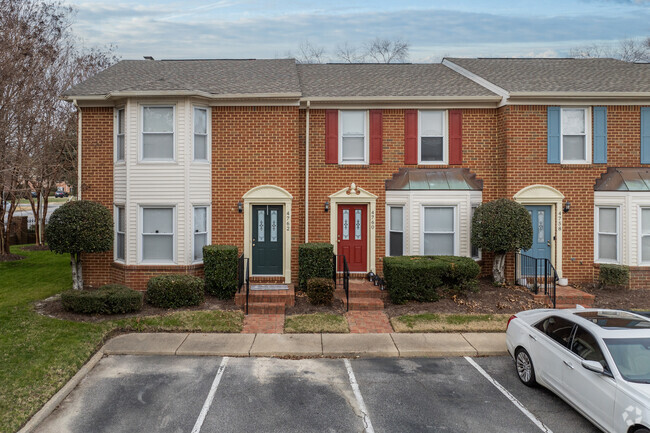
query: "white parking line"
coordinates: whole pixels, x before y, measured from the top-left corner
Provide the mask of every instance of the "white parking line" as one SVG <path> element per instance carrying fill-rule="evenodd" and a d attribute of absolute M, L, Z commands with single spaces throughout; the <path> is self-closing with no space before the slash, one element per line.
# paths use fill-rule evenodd
<path fill-rule="evenodd" d="M 514 395 L 513 395 L 498 382 L 494 379 L 480 366 L 471 358 L 466 356 L 465 359 L 503 394 L 543 432 L 552 433 L 551 429 L 543 423 L 533 414 L 525 408 L 522 403 L 520 403 Z"/>
<path fill-rule="evenodd" d="M 208 395 L 205 401 L 201 411 L 197 420 L 193 428 L 191 433 L 199 433 L 201 429 L 202 425 L 209 410 L 213 401 L 216 391 L 229 359 L 228 357 L 223 357 L 222 361 L 217 372 Z"/>
<path fill-rule="evenodd" d="M 374 433 L 374 430 L 371 421 L 357 382 L 350 362 L 348 359 L 343 359 L 348 373 L 350 383 L 359 406 L 359 410 L 363 413 L 364 431 L 367 433 Z"/>

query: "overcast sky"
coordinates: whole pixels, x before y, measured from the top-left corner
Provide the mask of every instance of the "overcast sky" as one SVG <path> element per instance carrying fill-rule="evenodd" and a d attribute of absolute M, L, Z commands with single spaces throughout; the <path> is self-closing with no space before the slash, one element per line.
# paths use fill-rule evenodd
<path fill-rule="evenodd" d="M 232 0 L 211 1 L 184 0 L 117 2 L 109 0 L 67 0 L 78 10 L 73 28 L 88 46 L 114 44 L 120 57 L 124 59 L 141 59 L 145 54 L 160 58 L 267 58 L 286 57 L 288 53 L 296 55 L 301 41 L 309 40 L 312 45 L 324 47 L 332 56 L 340 44 L 360 45 L 376 37 L 392 39 L 400 38 L 410 43 L 411 62 L 437 61 L 443 56 L 504 57 L 565 57 L 570 48 L 587 44 L 613 44 L 622 38 L 640 38 L 650 36 L 650 0 L 454 0 L 432 1 L 396 0 L 313 0 L 291 1 Z"/>

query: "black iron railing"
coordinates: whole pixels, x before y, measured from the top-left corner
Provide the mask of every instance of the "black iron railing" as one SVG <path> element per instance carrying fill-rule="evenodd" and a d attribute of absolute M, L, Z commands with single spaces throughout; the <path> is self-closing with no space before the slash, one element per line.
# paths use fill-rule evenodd
<path fill-rule="evenodd" d="M 342 255 L 337 256 L 335 253 L 333 256 L 333 280 L 336 288 L 338 284 L 342 284 L 346 297 L 346 311 L 349 311 L 349 285 L 350 273 L 346 257 Z"/>
<path fill-rule="evenodd" d="M 524 286 L 536 294 L 543 293 L 548 296 L 554 308 L 556 307 L 556 285 L 558 278 L 557 272 L 549 259 L 532 257 L 521 253 L 515 253 L 515 285 Z"/>
<path fill-rule="evenodd" d="M 248 260 L 243 254 L 239 256 L 238 263 L 238 292 L 241 294 L 245 287 L 245 304 L 244 308 L 245 314 L 248 314 L 249 296 L 250 291 L 249 272 Z"/>

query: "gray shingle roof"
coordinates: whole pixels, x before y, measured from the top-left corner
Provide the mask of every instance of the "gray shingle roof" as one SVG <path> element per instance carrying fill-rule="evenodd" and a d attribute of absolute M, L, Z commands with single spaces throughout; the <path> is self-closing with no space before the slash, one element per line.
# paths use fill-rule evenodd
<path fill-rule="evenodd" d="M 461 58 L 447 58 L 447 60 L 460 66 L 509 92 L 650 92 L 650 68 L 637 64 L 611 59 L 543 59 L 481 58 L 477 59 Z"/>
<path fill-rule="evenodd" d="M 276 94 L 299 93 L 300 88 L 294 59 L 279 59 L 277 60 L 187 60 L 177 61 L 127 60 L 121 61 L 87 80 L 67 90 L 63 96 L 102 95 L 117 91 L 194 91 L 205 92 L 216 95 L 249 94 Z"/>
<path fill-rule="evenodd" d="M 302 89 L 303 97 L 378 97 L 391 96 L 395 97 L 460 96 L 496 96 L 492 92 L 444 66 L 440 64 L 299 64 L 297 67 Z"/>

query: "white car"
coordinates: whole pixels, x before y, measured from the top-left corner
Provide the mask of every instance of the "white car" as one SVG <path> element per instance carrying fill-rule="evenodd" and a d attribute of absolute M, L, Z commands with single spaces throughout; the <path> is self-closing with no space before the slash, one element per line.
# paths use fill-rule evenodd
<path fill-rule="evenodd" d="M 603 431 L 626 433 L 650 433 L 650 318 L 624 311 L 596 309 L 580 309 L 558 310 L 545 309 L 525 311 L 512 316 L 508 323 L 506 334 L 507 349 L 515 361 L 518 376 L 523 383 L 529 386 L 539 384 L 554 392 Z"/>

